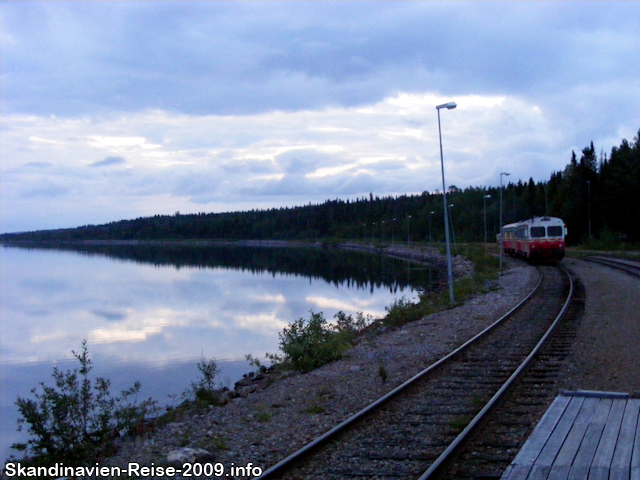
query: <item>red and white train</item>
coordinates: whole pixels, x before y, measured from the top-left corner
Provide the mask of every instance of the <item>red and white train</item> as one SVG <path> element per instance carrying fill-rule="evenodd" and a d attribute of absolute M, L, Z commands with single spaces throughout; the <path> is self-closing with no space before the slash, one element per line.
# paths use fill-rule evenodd
<path fill-rule="evenodd" d="M 502 248 L 505 253 L 522 257 L 533 262 L 560 262 L 565 256 L 565 237 L 567 233 L 567 228 L 563 220 L 559 218 L 545 216 L 543 217 L 534 217 L 528 220 L 502 226 Z"/>

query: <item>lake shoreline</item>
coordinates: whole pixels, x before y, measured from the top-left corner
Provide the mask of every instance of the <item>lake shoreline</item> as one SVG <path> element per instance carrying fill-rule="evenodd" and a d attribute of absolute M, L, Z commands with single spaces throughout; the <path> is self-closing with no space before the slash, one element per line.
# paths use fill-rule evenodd
<path fill-rule="evenodd" d="M 0 241 L 0 246 L 33 247 L 37 248 L 38 246 L 53 247 L 57 245 L 68 247 L 79 246 L 135 246 L 208 247 L 225 246 L 275 248 L 334 248 L 348 250 L 353 250 L 399 258 L 421 263 L 426 263 L 439 268 L 446 267 L 446 257 L 440 253 L 438 248 L 431 245 L 414 244 L 420 247 L 398 244 L 377 245 L 352 242 L 333 242 L 319 241 L 309 242 L 286 240 L 178 240 L 104 240 L 97 239 L 93 240 L 39 241 L 32 240 L 12 241 Z M 459 255 L 452 255 L 454 277 L 459 277 L 467 274 L 469 262 Z"/>
<path fill-rule="evenodd" d="M 30 368 L 28 377 L 7 375 L 4 380 L 11 383 L 17 395 L 26 396 L 29 388 L 50 377 L 50 366 L 77 346 L 81 339 L 88 339 L 93 357 L 101 359 L 127 355 L 137 367 L 128 369 L 124 377 L 109 371 L 117 362 L 99 360 L 100 376 L 118 380 L 125 387 L 133 380 L 141 379 L 145 389 L 157 387 L 142 373 L 145 367 L 164 372 L 163 361 L 135 363 L 142 356 L 141 342 L 148 337 L 171 348 L 162 348 L 162 358 L 182 358 L 179 338 L 188 336 L 192 324 L 201 330 L 188 352 L 205 349 L 206 357 L 242 359 L 229 353 L 234 344 L 242 354 L 277 350 L 274 346 L 262 347 L 263 331 L 252 329 L 251 319 L 271 321 L 290 322 L 313 310 L 327 312 L 327 319 L 340 309 L 350 312 L 372 310 L 378 319 L 395 296 L 401 296 L 409 280 L 414 281 L 420 277 L 441 288 L 443 274 L 421 266 L 409 267 L 407 262 L 393 262 L 384 258 L 416 256 L 417 249 L 406 249 L 402 246 L 382 247 L 357 244 L 332 244 L 271 241 L 217 242 L 149 241 L 95 241 L 72 242 L 4 242 L 3 257 L 6 272 L 12 271 L 11 281 L 5 285 L 5 319 L 24 318 L 17 324 L 6 323 L 6 342 L 12 337 L 26 338 L 30 341 L 13 342 L 13 346 L 39 343 L 38 354 L 46 352 L 42 369 Z M 256 284 L 249 303 L 238 300 L 239 286 L 246 287 L 246 282 L 237 284 L 219 280 L 223 270 L 233 271 L 234 282 L 247 273 Z M 252 367 L 245 363 L 243 368 L 221 379 L 230 386 Z M 44 338 L 53 338 L 55 334 L 64 341 L 58 355 L 43 349 L 44 344 L 53 352 L 56 348 L 53 342 L 42 343 Z M 261 262 L 257 268 L 235 268 L 244 257 Z M 228 298 L 223 311 L 213 313 L 213 298 Z M 220 264 L 206 249 L 223 245 Z M 39 317 L 28 317 L 34 311 L 54 320 L 39 327 Z M 273 282 L 274 274 L 287 286 L 283 297 Z M 300 309 L 293 292 L 309 300 L 309 306 Z M 367 300 L 374 290 L 386 300 L 372 304 Z M 128 258 L 111 254 L 121 249 L 139 253 Z M 15 423 L 16 413 L 11 413 L 3 423 L 9 427 Z M 168 379 L 171 394 L 184 390 Z M 352 289 L 356 292 L 351 306 L 344 302 L 354 294 L 342 293 Z M 6 402 L 7 410 L 16 410 L 10 394 Z M 175 256 L 183 251 L 188 252 L 182 261 L 176 261 Z M 237 320 L 241 322 L 238 329 L 225 328 Z M 400 266 L 396 276 L 390 273 L 395 264 Z M 189 378 L 195 378 L 196 357 Z M 255 312 L 239 313 L 246 307 L 255 308 Z M 219 345 L 220 332 L 229 337 Z M 151 394 L 161 402 L 166 394 Z M 33 358 L 26 349 L 20 358 Z M 262 314 L 265 305 L 275 313 Z M 327 274 L 338 273 L 334 282 Z M 203 259 L 211 263 L 196 264 Z M 200 299 L 206 307 L 198 307 Z M 114 350 L 113 343 L 122 344 Z"/>

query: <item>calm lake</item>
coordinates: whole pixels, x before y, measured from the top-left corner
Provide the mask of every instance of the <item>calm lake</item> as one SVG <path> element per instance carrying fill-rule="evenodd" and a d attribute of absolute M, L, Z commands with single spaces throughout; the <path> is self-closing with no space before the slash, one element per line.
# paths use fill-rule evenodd
<path fill-rule="evenodd" d="M 243 357 L 247 354 L 262 358 L 265 352 L 278 352 L 278 334 L 287 324 L 300 317 L 309 318 L 309 311 L 322 312 L 329 321 L 340 310 L 352 315 L 359 311 L 379 318 L 397 298 L 415 299 L 418 291 L 430 289 L 440 278 L 435 270 L 393 258 L 360 252 L 315 248 L 133 246 L 95 245 L 80 249 L 28 248 L 4 246 L 0 249 L 1 261 L 0 346 L 1 460 L 8 458 L 11 443 L 25 440 L 25 435 L 16 432 L 17 409 L 14 404 L 17 396 L 28 397 L 30 390 L 41 382 L 52 385 L 51 371 L 55 365 L 64 370 L 79 366 L 70 351 L 80 349 L 81 342 L 86 339 L 96 375 L 111 379 L 114 393 L 141 381 L 143 398 L 153 397 L 163 405 L 178 403 L 181 394 L 199 375 L 196 365 L 201 355 L 216 358 L 221 369 L 220 382 L 229 387 L 252 368 Z"/>

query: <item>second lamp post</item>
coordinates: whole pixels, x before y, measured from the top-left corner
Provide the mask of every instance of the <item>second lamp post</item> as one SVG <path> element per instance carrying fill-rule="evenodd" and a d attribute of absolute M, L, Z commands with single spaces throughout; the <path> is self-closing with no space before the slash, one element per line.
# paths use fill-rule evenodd
<path fill-rule="evenodd" d="M 454 303 L 453 281 L 451 251 L 449 236 L 449 231 L 448 210 L 446 194 L 446 187 L 444 169 L 442 142 L 441 132 L 440 111 L 442 108 L 446 108 L 450 110 L 456 108 L 457 104 L 452 102 L 436 106 L 438 117 L 438 125 L 442 175 L 443 189 L 444 211 L 445 235 L 448 281 L 450 302 L 452 306 Z"/>

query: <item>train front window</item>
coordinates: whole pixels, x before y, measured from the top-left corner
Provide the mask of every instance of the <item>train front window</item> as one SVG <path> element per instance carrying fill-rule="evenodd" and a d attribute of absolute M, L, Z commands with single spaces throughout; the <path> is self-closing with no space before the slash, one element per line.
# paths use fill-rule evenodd
<path fill-rule="evenodd" d="M 541 226 L 543 227 L 531 227 L 530 231 L 531 237 L 532 238 L 541 238 L 545 237 L 546 232 L 545 227 Z"/>
<path fill-rule="evenodd" d="M 562 226 L 552 226 L 548 227 L 548 236 L 551 237 L 562 237 L 563 231 L 563 230 Z"/>

